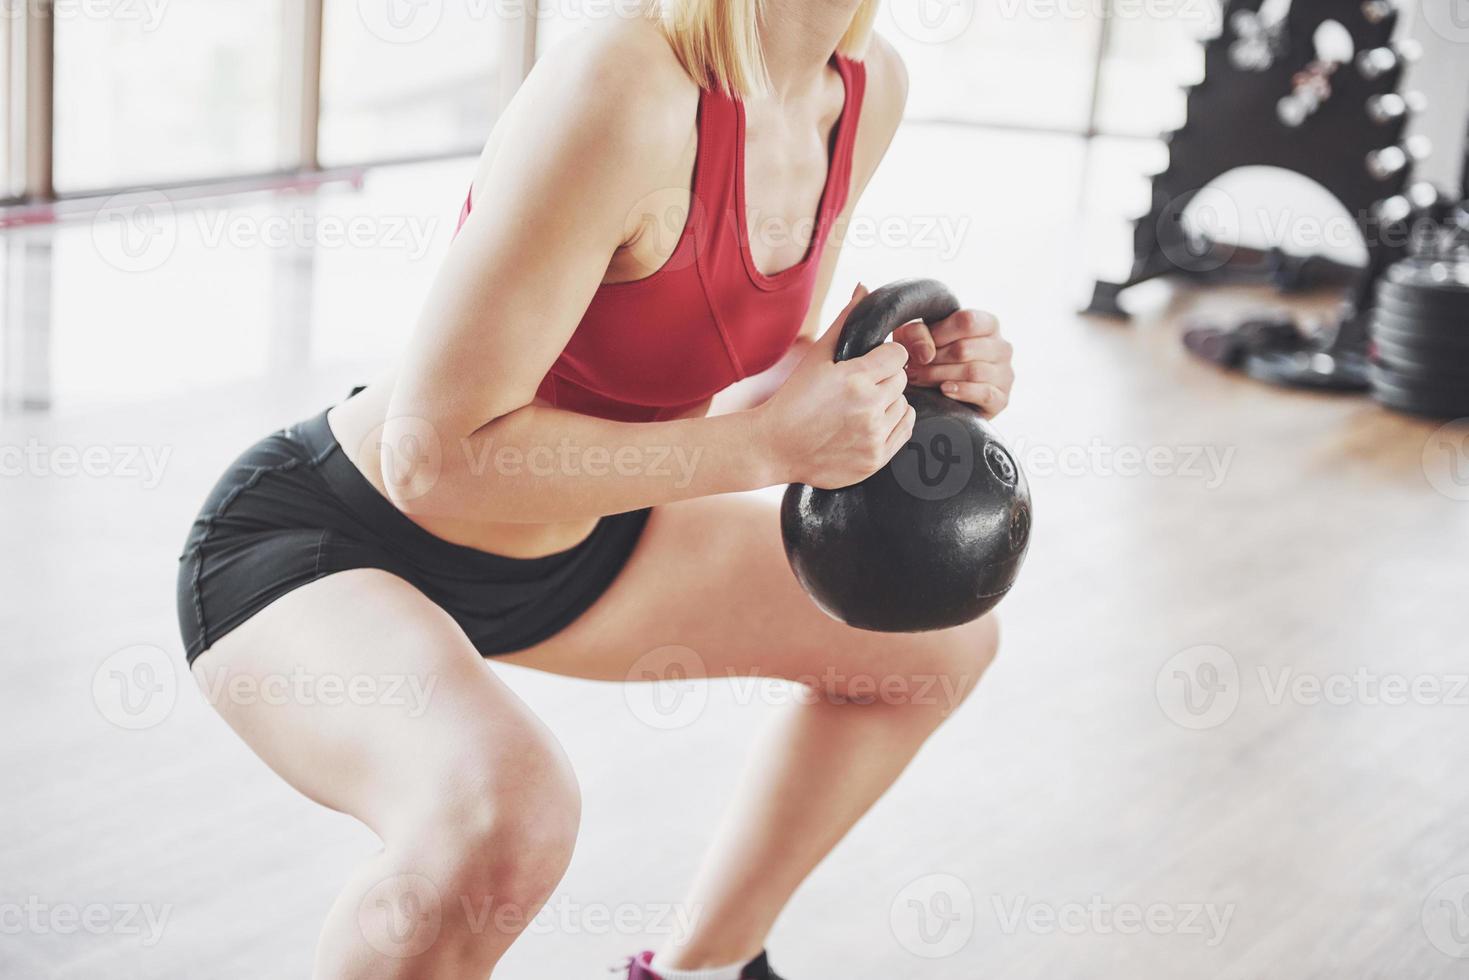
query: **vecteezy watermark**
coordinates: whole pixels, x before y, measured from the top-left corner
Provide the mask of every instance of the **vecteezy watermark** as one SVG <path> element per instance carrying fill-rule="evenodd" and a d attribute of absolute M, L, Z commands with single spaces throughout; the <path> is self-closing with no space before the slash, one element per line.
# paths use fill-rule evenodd
<path fill-rule="evenodd" d="M 171 713 L 177 701 L 179 680 L 174 658 L 154 645 L 134 645 L 113 653 L 102 662 L 93 675 L 92 690 L 93 701 L 103 718 L 121 728 L 134 731 L 149 729 L 163 722 Z"/>
<path fill-rule="evenodd" d="M 702 917 L 702 907 L 676 903 L 620 903 L 615 905 L 579 902 L 562 893 L 538 908 L 528 908 L 498 901 L 488 896 L 460 896 L 459 903 L 470 931 L 477 935 L 493 931 L 501 934 L 621 936 L 664 936 L 677 943 L 690 937 Z"/>
<path fill-rule="evenodd" d="M 977 683 L 982 671 L 977 668 L 972 675 L 949 673 L 892 672 L 883 674 L 847 672 L 828 665 L 819 673 L 784 678 L 753 671 L 741 673 L 732 669 L 710 674 L 702 657 L 686 646 L 662 646 L 640 657 L 628 672 L 623 690 L 630 709 L 637 718 L 657 730 L 676 730 L 697 723 L 708 703 L 710 684 L 723 680 L 734 704 L 740 707 L 759 704 L 769 707 L 822 704 L 897 705 L 936 707 L 946 716 L 957 708 Z"/>
<path fill-rule="evenodd" d="M 897 942 L 911 954 L 926 959 L 939 959 L 953 956 L 962 951 L 972 940 L 976 927 L 976 905 L 973 893 L 963 880 L 951 874 L 930 874 L 916 879 L 898 892 L 890 906 L 890 927 Z"/>
<path fill-rule="evenodd" d="M 1039 902 L 1022 895 L 1010 899 L 994 894 L 991 904 L 1001 932 L 1007 935 L 1025 932 L 1041 935 L 1114 935 L 1197 936 L 1211 949 L 1224 942 L 1237 906 L 1190 902 L 1178 903 L 1156 902 L 1146 904 L 1131 902 L 1113 902 L 1095 894 L 1089 900 L 1057 903 Z"/>
<path fill-rule="evenodd" d="M 16 21 L 28 13 L 33 19 L 48 15 L 57 22 L 74 21 L 105 21 L 115 23 L 135 23 L 143 33 L 151 33 L 159 27 L 172 0 L 0 0 L 0 19 Z"/>
<path fill-rule="evenodd" d="M 197 220 L 200 241 L 207 249 L 228 246 L 244 249 L 260 248 L 283 249 L 291 248 L 333 250 L 352 248 L 400 251 L 412 261 L 422 260 L 430 250 L 439 222 L 436 218 L 420 215 L 382 214 L 362 214 L 343 216 L 316 213 L 305 208 L 293 208 L 282 213 L 256 214 L 223 210 L 212 213 L 198 212 Z"/>
<path fill-rule="evenodd" d="M 697 721 L 702 715 L 708 703 L 709 691 L 706 663 L 698 653 L 690 648 L 677 645 L 666 645 L 654 649 L 639 657 L 628 672 L 623 687 L 624 699 L 635 718 L 652 728 L 663 731 L 683 729 Z"/>
<path fill-rule="evenodd" d="M 1411 675 L 1393 672 L 1381 673 L 1362 666 L 1351 672 L 1335 672 L 1323 674 L 1300 672 L 1288 667 L 1273 670 L 1260 664 L 1257 674 L 1266 703 L 1272 706 L 1288 704 L 1305 707 L 1328 706 L 1340 707 L 1353 706 L 1380 707 L 1417 706 L 1469 707 L 1469 673 Z"/>
<path fill-rule="evenodd" d="M 195 671 L 201 687 L 210 704 L 282 706 L 289 705 L 335 707 L 376 707 L 400 710 L 406 718 L 417 719 L 426 712 L 439 679 L 437 675 L 356 673 L 347 675 L 309 671 L 298 665 L 288 673 L 248 674 L 232 672 L 228 667 L 214 668 L 203 662 Z"/>
<path fill-rule="evenodd" d="M 173 904 L 155 905 L 144 903 L 91 903 L 48 902 L 32 894 L 24 902 L 0 901 L 0 935 L 8 936 L 29 935 L 77 935 L 138 937 L 140 946 L 151 948 L 161 942 L 174 908 Z"/>
<path fill-rule="evenodd" d="M 1120 21 L 1138 20 L 1187 22 L 1207 26 L 1221 23 L 1220 8 L 1216 0 L 995 0 L 995 11 L 1002 19 L 1087 21 L 1094 22 L 1110 17 Z"/>
<path fill-rule="evenodd" d="M 95 248 L 106 263 L 126 273 L 154 272 L 171 260 L 186 229 L 202 248 L 341 250 L 345 249 L 399 251 L 412 261 L 422 260 L 429 252 L 440 223 L 436 217 L 406 214 L 371 214 L 341 215 L 322 214 L 308 207 L 252 210 L 198 209 L 182 214 L 162 192 L 149 191 L 120 195 L 105 201 L 94 218 L 92 233 Z"/>
<path fill-rule="evenodd" d="M 32 437 L 23 444 L 0 444 L 0 478 L 70 479 L 75 478 L 106 479 L 136 481 L 145 489 L 155 489 L 161 482 L 172 454 L 172 447 L 131 444 L 107 445 L 50 445 Z"/>
<path fill-rule="evenodd" d="M 1455 44 L 1469 44 L 1469 0 L 1418 0 L 1417 7 L 1419 19 L 1441 38 Z"/>
<path fill-rule="evenodd" d="M 411 500 L 423 497 L 437 485 L 450 458 L 446 458 L 446 444 L 456 448 L 466 473 L 475 478 L 582 478 L 595 480 L 645 478 L 668 480 L 679 490 L 691 486 L 705 448 L 676 445 L 621 446 L 581 445 L 564 436 L 554 444 L 498 445 L 491 436 L 468 436 L 449 441 L 441 437 L 437 425 L 423 418 L 396 415 L 370 431 L 361 443 L 362 456 L 379 459 L 384 481 L 398 499 Z"/>
<path fill-rule="evenodd" d="M 1431 434 L 1425 442 L 1422 454 L 1422 469 L 1429 484 L 1435 491 L 1452 500 L 1464 502 L 1469 500 L 1469 419 L 1459 419 L 1444 425 Z"/>
<path fill-rule="evenodd" d="M 1364 666 L 1351 670 L 1316 673 L 1289 667 L 1255 666 L 1254 677 L 1258 686 L 1247 686 L 1236 659 L 1221 646 L 1205 645 L 1191 647 L 1167 660 L 1155 678 L 1157 700 L 1166 717 L 1182 727 L 1194 730 L 1214 729 L 1229 721 L 1247 694 L 1253 702 L 1269 707 L 1291 706 L 1308 708 L 1327 707 L 1469 707 L 1469 673 L 1413 674 L 1377 671 Z"/>
<path fill-rule="evenodd" d="M 677 944 L 691 936 L 702 918 L 702 907 L 669 902 L 607 904 L 580 902 L 564 893 L 541 905 L 529 906 L 503 900 L 491 893 L 456 893 L 419 873 L 403 873 L 379 881 L 365 893 L 358 907 L 358 927 L 365 940 L 378 952 L 396 959 L 408 959 L 428 951 L 446 929 L 475 936 L 564 935 L 666 937 Z"/>
<path fill-rule="evenodd" d="M 1055 446 L 1032 443 L 1022 437 L 1011 444 L 1022 468 L 1033 478 L 1074 478 L 1091 477 L 1132 479 L 1145 477 L 1199 481 L 1207 490 L 1216 490 L 1224 484 L 1239 449 L 1233 446 L 1180 444 L 1143 446 L 1126 444 L 1112 445 L 1095 436 L 1088 444 Z"/>
<path fill-rule="evenodd" d="M 1461 874 L 1443 881 L 1430 892 L 1424 902 L 1421 913 L 1422 926 L 1429 941 L 1436 949 L 1450 957 L 1469 959 L 1469 874 Z"/>
<path fill-rule="evenodd" d="M 444 905 L 439 888 L 430 878 L 417 874 L 400 874 L 380 881 L 368 890 L 359 903 L 357 918 L 360 933 L 372 948 L 382 955 L 397 959 L 407 959 L 420 955 L 430 949 L 438 937 L 443 925 Z"/>
<path fill-rule="evenodd" d="M 894 24 L 902 34 L 915 41 L 926 44 L 942 44 L 954 41 L 963 35 L 975 21 L 977 0 L 905 0 L 887 5 Z"/>
<path fill-rule="evenodd" d="M 124 272 L 135 273 L 155 271 L 170 259 L 177 247 L 179 236 L 177 214 L 171 200 L 159 191 L 143 191 L 115 196 L 105 201 L 94 217 L 92 235 L 95 248 L 107 264 Z"/>
<path fill-rule="evenodd" d="M 1206 730 L 1224 724 L 1234 713 L 1240 703 L 1241 685 L 1238 662 L 1226 649 L 1216 645 L 1199 645 L 1181 651 L 1168 659 L 1155 676 L 1155 694 L 1158 704 L 1167 718 L 1182 727 L 1193 730 Z"/>

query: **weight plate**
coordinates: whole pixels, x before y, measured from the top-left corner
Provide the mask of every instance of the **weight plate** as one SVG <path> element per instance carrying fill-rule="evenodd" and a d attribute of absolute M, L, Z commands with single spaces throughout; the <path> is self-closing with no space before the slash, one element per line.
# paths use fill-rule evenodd
<path fill-rule="evenodd" d="M 1401 260 L 1390 267 L 1383 274 L 1383 282 L 1389 286 L 1410 289 L 1425 289 L 1434 291 L 1453 292 L 1469 295 L 1469 262 L 1434 259 L 1415 259 Z"/>
<path fill-rule="evenodd" d="M 1373 342 L 1380 358 L 1397 363 L 1404 363 L 1417 367 L 1452 373 L 1469 372 L 1469 353 L 1447 354 L 1441 350 L 1426 349 L 1418 344 L 1397 342 L 1384 336 L 1373 337 Z"/>
<path fill-rule="evenodd" d="M 1426 338 L 1439 338 L 1450 341 L 1461 340 L 1469 344 L 1469 317 L 1459 320 L 1418 316 L 1407 316 L 1385 307 L 1380 307 L 1372 313 L 1372 322 L 1400 333 L 1417 335 Z"/>
<path fill-rule="evenodd" d="M 1427 318 L 1431 319 L 1463 322 L 1469 318 L 1469 310 L 1461 310 L 1457 313 L 1430 310 L 1426 312 L 1421 305 L 1410 302 L 1404 302 L 1395 295 L 1391 295 L 1379 289 L 1375 302 L 1375 309 L 1388 311 L 1400 316 L 1411 319 Z"/>
<path fill-rule="evenodd" d="M 1415 330 L 1398 328 L 1387 321 L 1374 321 L 1370 329 L 1370 336 L 1374 339 L 1381 339 L 1408 346 L 1449 359 L 1460 359 L 1469 358 L 1469 332 L 1464 332 L 1463 336 L 1456 336 L 1452 334 L 1428 334 Z"/>
<path fill-rule="evenodd" d="M 1446 364 L 1418 361 L 1397 357 L 1380 349 L 1372 360 L 1373 364 L 1413 381 L 1421 380 L 1430 383 L 1456 384 L 1469 386 L 1469 363 L 1456 364 L 1451 362 Z"/>
<path fill-rule="evenodd" d="M 1469 290 L 1461 286 L 1441 287 L 1426 285 L 1407 285 L 1384 278 L 1378 284 L 1378 295 L 1381 302 L 1391 304 L 1410 314 L 1417 313 L 1440 317 L 1461 318 L 1469 317 Z"/>
<path fill-rule="evenodd" d="M 1403 395 L 1460 406 L 1465 412 L 1469 414 L 1469 385 L 1461 380 L 1428 382 L 1399 373 L 1375 364 L 1369 369 L 1374 390 L 1396 389 Z"/>
<path fill-rule="evenodd" d="M 1373 399 L 1386 407 L 1406 413 L 1440 419 L 1460 418 L 1469 415 L 1469 405 L 1454 403 L 1443 403 L 1404 392 L 1399 389 L 1384 387 L 1374 388 Z"/>

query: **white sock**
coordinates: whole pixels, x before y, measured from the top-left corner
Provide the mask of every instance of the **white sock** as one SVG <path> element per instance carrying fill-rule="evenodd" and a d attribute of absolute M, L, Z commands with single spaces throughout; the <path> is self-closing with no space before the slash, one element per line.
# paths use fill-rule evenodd
<path fill-rule="evenodd" d="M 739 980 L 746 964 L 741 963 L 728 966 L 695 970 L 675 970 L 661 965 L 656 954 L 651 964 L 652 971 L 663 980 Z"/>

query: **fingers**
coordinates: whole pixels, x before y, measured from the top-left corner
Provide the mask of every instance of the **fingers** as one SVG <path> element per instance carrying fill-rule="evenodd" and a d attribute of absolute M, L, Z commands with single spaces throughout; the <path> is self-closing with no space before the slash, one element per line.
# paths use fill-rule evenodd
<path fill-rule="evenodd" d="M 937 346 L 930 328 L 920 320 L 898 328 L 892 335 L 893 340 L 903 345 L 910 352 L 910 363 L 919 364 L 927 364 L 933 361 L 937 352 Z"/>
<path fill-rule="evenodd" d="M 888 377 L 896 373 L 905 376 L 904 371 L 909 359 L 909 351 L 900 343 L 886 342 L 862 357 L 849 361 L 855 371 L 874 379 Z"/>
<path fill-rule="evenodd" d="M 848 303 L 825 333 L 818 339 L 814 347 L 825 351 L 828 356 L 834 353 L 843 328 L 847 319 L 855 307 L 868 295 L 869 291 L 863 284 L 858 283 L 853 292 Z"/>
<path fill-rule="evenodd" d="M 960 310 L 932 327 L 931 330 L 935 344 L 939 348 L 965 338 L 976 338 L 993 336 L 999 333 L 999 321 L 993 314 L 974 310 Z"/>
<path fill-rule="evenodd" d="M 1015 375 L 1012 367 L 1007 363 L 997 363 L 985 361 L 967 361 L 960 363 L 949 363 L 910 367 L 906 373 L 912 383 L 922 386 L 934 387 L 944 382 L 960 382 L 987 383 L 1006 388 L 1013 386 Z"/>
<path fill-rule="evenodd" d="M 1009 398 L 1008 389 L 1003 389 L 995 384 L 963 381 L 951 381 L 941 384 L 941 391 L 947 396 L 959 401 L 976 406 L 989 416 L 997 415 L 1008 406 Z"/>
<path fill-rule="evenodd" d="M 874 386 L 877 393 L 879 404 L 888 407 L 902 400 L 904 392 L 907 386 L 907 380 L 903 373 L 898 372 L 881 379 Z"/>
<path fill-rule="evenodd" d="M 931 363 L 961 363 L 971 361 L 980 361 L 1002 363 L 1010 361 L 1013 355 L 1013 345 L 998 334 L 975 338 L 963 338 L 952 342 L 938 349 Z"/>
<path fill-rule="evenodd" d="M 905 400 L 901 403 L 902 409 L 897 421 L 884 444 L 884 460 L 891 460 L 909 439 L 913 432 L 916 421 L 916 413 L 913 407 Z"/>

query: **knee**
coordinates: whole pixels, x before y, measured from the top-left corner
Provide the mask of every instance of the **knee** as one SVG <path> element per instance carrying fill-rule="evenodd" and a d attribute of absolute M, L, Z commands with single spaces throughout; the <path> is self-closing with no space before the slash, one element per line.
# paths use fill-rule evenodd
<path fill-rule="evenodd" d="M 917 706 L 937 707 L 944 716 L 955 710 L 967 700 L 997 655 L 1000 641 L 998 622 L 992 614 L 968 624 L 916 638 L 916 649 L 904 655 L 913 657 L 911 680 L 914 695 L 911 702 Z"/>
<path fill-rule="evenodd" d="M 405 830 L 417 864 L 438 889 L 446 912 L 459 912 L 504 931 L 521 932 L 552 893 L 569 865 L 579 828 L 581 804 L 579 788 L 563 753 L 547 738 L 548 745 L 533 741 L 510 752 L 501 744 L 488 760 L 481 751 L 470 750 L 438 780 L 433 801 L 408 822 Z"/>

